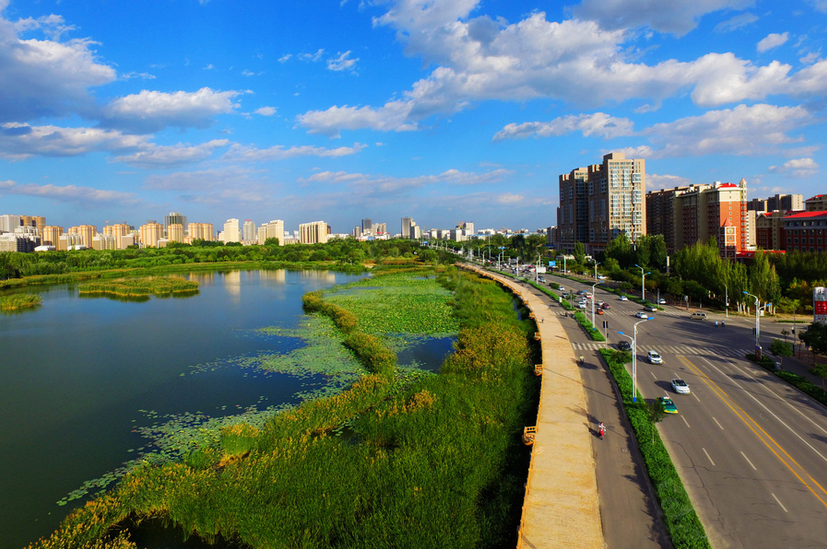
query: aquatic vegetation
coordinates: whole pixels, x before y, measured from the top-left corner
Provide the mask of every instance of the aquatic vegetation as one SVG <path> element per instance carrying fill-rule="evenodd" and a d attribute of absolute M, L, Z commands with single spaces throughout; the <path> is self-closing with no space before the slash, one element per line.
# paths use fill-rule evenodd
<path fill-rule="evenodd" d="M 182 460 L 158 465 L 146 461 L 121 480 L 115 488 L 72 513 L 52 536 L 30 547 L 44 549 L 63 547 L 106 547 L 109 539 L 126 539 L 123 533 L 134 518 L 158 517 L 210 542 L 220 536 L 254 547 L 499 547 L 515 545 L 530 451 L 519 442 L 523 425 L 532 422 L 539 396 L 528 335 L 531 323 L 517 320 L 509 293 L 470 274 L 450 272 L 441 280 L 456 290 L 453 305 L 444 304 L 463 320 L 455 355 L 447 361 L 440 374 L 397 369 L 394 376 L 366 374 L 346 390 L 327 398 L 313 400 L 271 416 L 262 424 L 237 422 L 218 431 L 219 439 L 185 454 Z"/>
<path fill-rule="evenodd" d="M 79 295 L 99 295 L 114 296 L 124 298 L 147 298 L 151 295 L 158 297 L 164 297 L 174 295 L 195 295 L 198 291 L 198 283 L 178 276 L 130 278 L 112 280 L 103 280 L 83 283 L 78 286 Z"/>
<path fill-rule="evenodd" d="M 42 303 L 42 297 L 37 294 L 14 294 L 0 297 L 0 310 L 5 311 L 17 311 L 22 309 L 36 307 Z"/>

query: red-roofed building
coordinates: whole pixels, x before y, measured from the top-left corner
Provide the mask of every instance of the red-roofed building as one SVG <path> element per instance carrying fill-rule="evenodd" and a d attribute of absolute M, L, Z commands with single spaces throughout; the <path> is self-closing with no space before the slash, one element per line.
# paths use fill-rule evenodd
<path fill-rule="evenodd" d="M 807 211 L 827 211 L 827 195 L 823 194 L 820 194 L 808 199 L 804 203 L 804 209 Z"/>
<path fill-rule="evenodd" d="M 812 252 L 827 252 L 827 211 L 806 211 L 789 214 L 782 219 L 783 227 L 781 234 L 781 248 L 789 252 L 793 251 Z"/>

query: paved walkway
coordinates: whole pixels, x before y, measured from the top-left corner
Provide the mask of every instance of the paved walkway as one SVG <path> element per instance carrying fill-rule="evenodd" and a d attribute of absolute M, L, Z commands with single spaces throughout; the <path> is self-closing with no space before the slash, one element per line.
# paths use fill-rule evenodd
<path fill-rule="evenodd" d="M 605 545 L 601 523 L 595 464 L 592 448 L 592 436 L 584 389 L 574 353 L 568 338 L 557 316 L 553 315 L 543 300 L 511 278 L 485 271 L 475 266 L 465 265 L 484 276 L 497 280 L 520 296 L 527 307 L 536 314 L 540 333 L 543 361 L 542 387 L 537 422 L 537 431 L 533 449 L 523 509 L 518 548 L 585 548 L 603 549 Z"/>

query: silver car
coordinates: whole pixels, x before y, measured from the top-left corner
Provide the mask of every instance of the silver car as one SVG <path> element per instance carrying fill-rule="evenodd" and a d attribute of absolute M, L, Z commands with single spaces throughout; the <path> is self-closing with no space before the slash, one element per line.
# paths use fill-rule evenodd
<path fill-rule="evenodd" d="M 690 394 L 690 389 L 688 385 L 684 380 L 680 379 L 672 379 L 671 382 L 672 389 L 677 393 L 682 394 Z"/>

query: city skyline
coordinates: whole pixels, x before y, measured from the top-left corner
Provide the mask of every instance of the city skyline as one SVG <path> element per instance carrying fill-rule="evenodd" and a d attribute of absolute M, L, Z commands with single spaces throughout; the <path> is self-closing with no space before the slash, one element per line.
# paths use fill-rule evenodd
<path fill-rule="evenodd" d="M 41 215 L 63 226 L 128 222 L 136 225 L 175 210 L 219 228 L 227 219 L 284 220 L 286 228 L 323 218 L 337 233 L 348 233 L 365 218 L 380 219 L 395 228 L 403 217 L 413 217 L 419 226 L 449 228 L 469 218 L 481 227 L 541 228 L 557 224 L 558 177 L 614 151 L 647 161 L 647 191 L 692 184 L 749 181 L 749 199 L 793 192 L 808 198 L 821 192 L 827 60 L 823 58 L 827 4 L 820 0 L 770 1 L 727 0 L 658 2 L 585 0 L 555 5 L 517 1 L 325 0 L 312 4 L 229 3 L 224 0 L 163 0 L 135 5 L 101 2 L 72 4 L 56 1 L 0 0 L 0 65 L 7 76 L 0 81 L 0 211 L 13 215 Z"/>

